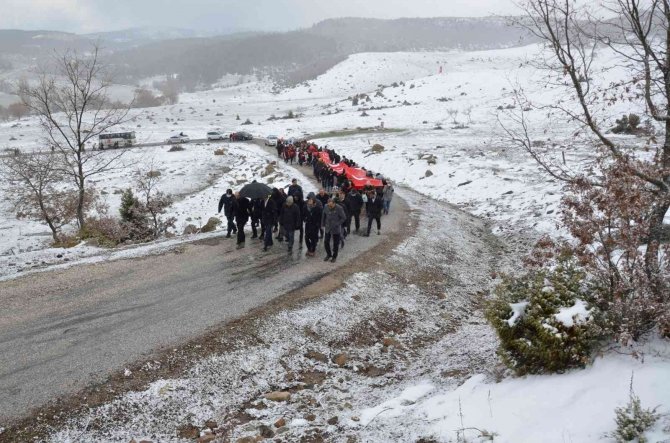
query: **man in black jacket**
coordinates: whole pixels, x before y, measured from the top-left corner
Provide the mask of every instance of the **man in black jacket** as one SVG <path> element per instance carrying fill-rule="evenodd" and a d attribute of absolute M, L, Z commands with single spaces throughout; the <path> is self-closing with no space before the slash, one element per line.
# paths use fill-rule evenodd
<path fill-rule="evenodd" d="M 288 188 L 288 196 L 289 196 L 293 197 L 294 201 L 294 202 L 299 204 L 302 202 L 303 198 L 303 192 L 302 187 L 298 184 L 297 179 L 293 178 L 292 183 Z"/>
<path fill-rule="evenodd" d="M 355 222 L 355 229 L 358 233 L 360 226 L 360 215 L 364 202 L 362 197 L 358 191 L 354 188 L 351 188 L 350 192 L 346 195 L 345 200 L 345 205 L 347 209 L 348 220 L 347 221 L 347 230 L 350 234 L 352 217 Z"/>
<path fill-rule="evenodd" d="M 294 201 L 293 196 L 288 196 L 280 214 L 280 224 L 286 236 L 288 244 L 288 253 L 292 252 L 296 230 L 300 229 L 302 222 L 299 206 Z"/>
<path fill-rule="evenodd" d="M 269 195 L 263 202 L 261 221 L 263 228 L 263 232 L 264 246 L 263 251 L 267 251 L 269 247 L 273 245 L 273 227 L 275 224 L 277 217 L 277 210 L 275 200 Z"/>
<path fill-rule="evenodd" d="M 335 262 L 337 258 L 341 240 L 342 226 L 346 220 L 346 216 L 343 208 L 335 203 L 335 199 L 331 198 L 328 203 L 323 209 L 322 216 L 322 226 L 325 232 L 324 241 L 324 245 L 327 255 L 324 261 L 328 261 Z M 332 237 L 333 241 L 333 248 L 331 251 L 330 241 Z"/>
<path fill-rule="evenodd" d="M 261 238 L 263 234 L 263 227 L 261 219 L 262 217 L 263 199 L 257 198 L 251 201 L 251 218 L 252 238 L 258 238 L 258 233 L 257 228 L 260 222 L 261 226 Z"/>
<path fill-rule="evenodd" d="M 227 219 L 227 233 L 226 238 L 231 238 L 231 232 L 236 234 L 237 230 L 234 221 L 234 214 L 232 213 L 232 209 L 233 203 L 235 198 L 231 189 L 227 189 L 226 193 L 222 196 L 219 202 L 218 209 L 219 214 L 223 207 L 224 211 L 224 214 Z"/>
<path fill-rule="evenodd" d="M 278 217 L 280 209 L 284 202 L 280 193 L 279 189 L 273 187 L 271 198 L 274 204 L 275 214 L 273 225 L 273 232 L 278 232 Z"/>
<path fill-rule="evenodd" d="M 381 225 L 381 217 L 383 206 L 382 198 L 376 194 L 376 191 L 371 191 L 368 197 L 368 200 L 366 204 L 366 212 L 368 219 L 367 233 L 366 236 L 370 235 L 373 220 L 376 220 L 377 225 L 378 235 L 380 235 Z"/>
<path fill-rule="evenodd" d="M 239 191 L 235 195 L 235 201 L 233 205 L 233 213 L 237 227 L 237 249 L 244 247 L 245 243 L 245 237 L 244 228 L 251 214 L 251 205 L 248 199 L 239 195 Z"/>
<path fill-rule="evenodd" d="M 314 196 L 309 197 L 305 206 L 305 212 L 303 215 L 305 235 L 305 240 L 307 248 L 306 256 L 314 257 L 319 237 L 319 232 L 321 227 L 322 215 L 322 208 Z"/>

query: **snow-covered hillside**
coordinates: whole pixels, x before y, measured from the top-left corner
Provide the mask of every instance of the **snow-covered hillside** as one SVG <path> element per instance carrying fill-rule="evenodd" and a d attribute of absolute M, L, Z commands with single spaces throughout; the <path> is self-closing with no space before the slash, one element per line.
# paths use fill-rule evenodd
<path fill-rule="evenodd" d="M 419 218 L 419 238 L 407 239 L 404 248 L 415 248 L 412 255 L 400 248 L 394 254 L 428 257 L 436 268 L 425 274 L 438 280 L 455 267 L 464 288 L 472 271 L 459 262 L 452 266 L 450 249 L 465 241 L 449 228 L 454 219 L 440 218 L 447 202 L 486 220 L 498 240 L 535 239 L 543 234 L 560 235 L 557 226 L 562 185 L 548 177 L 528 154 L 508 141 L 498 119 L 510 126 L 504 111 L 520 111 L 512 90 L 522 84 L 529 100 L 539 106 L 565 97 L 564 91 L 535 81 L 547 75 L 528 63 L 541 54 L 538 45 L 482 52 L 355 54 L 315 80 L 278 93 L 266 82 L 254 81 L 203 92 L 181 95 L 179 104 L 132 112 L 135 118 L 121 129 L 136 131 L 139 143 L 160 142 L 178 131 L 200 139 L 209 130 L 248 131 L 257 136 L 318 136 L 318 141 L 408 189 L 399 189 Z M 467 312 L 465 326 L 421 354 L 434 366 L 408 363 L 402 378 L 385 377 L 379 385 L 353 367 L 349 373 L 326 361 L 318 366 L 322 372 L 343 377 L 331 393 L 318 392 L 326 410 L 341 415 L 339 426 L 322 424 L 324 429 L 345 433 L 363 435 L 363 441 L 413 441 L 413 437 L 430 436 L 441 442 L 458 441 L 457 428 L 485 429 L 498 435 L 493 442 L 569 442 L 612 441 L 605 434 L 613 429 L 614 408 L 626 404 L 630 374 L 635 371 L 635 386 L 645 406 L 657 406 L 664 417 L 659 423 L 655 441 L 668 441 L 667 416 L 670 412 L 670 353 L 666 344 L 653 343 L 643 350 L 645 359 L 605 354 L 590 368 L 565 374 L 495 381 L 480 374 L 492 372 L 496 362 L 494 334 L 480 315 Z M 138 167 L 153 162 L 161 173 L 161 190 L 180 196 L 172 211 L 177 218 L 177 235 L 190 223 L 200 225 L 215 214 L 219 196 L 227 187 L 237 188 L 253 179 L 283 185 L 296 175 L 305 185 L 309 180 L 281 162 L 275 174 L 260 176 L 274 156 L 249 143 L 188 144 L 184 152 L 168 152 L 167 146 L 131 149 L 124 158 L 129 167 L 101 176 L 94 185 L 106 195 L 111 212 L 118 210 L 119 191 L 129 184 Z M 214 358 L 202 364 L 215 375 L 223 365 L 251 362 L 237 382 L 253 393 L 282 382 L 280 364 L 264 364 L 264 356 L 281 362 L 280 347 L 312 338 L 293 334 L 302 318 L 318 320 L 334 313 L 344 315 L 336 303 L 349 304 L 353 296 L 376 285 L 348 286 L 316 304 L 302 307 L 294 319 L 272 319 L 290 332 L 283 336 L 268 333 L 258 355 Z M 7 201 L 7 188 L 0 189 L 0 276 L 75 259 L 96 260 L 104 251 L 84 244 L 69 250 L 50 249 L 46 229 L 37 223 L 16 219 Z M 537 110 L 528 111 L 532 142 L 570 169 L 581 171 L 592 157 L 593 147 L 572 121 Z M 184 379 L 157 382 L 146 391 L 122 397 L 108 409 L 142 406 L 167 409 L 181 421 L 190 411 L 204 422 L 212 412 L 212 399 L 197 397 L 196 405 L 188 392 L 204 392 L 198 368 Z M 41 150 L 41 132 L 34 117 L 0 125 L 0 146 L 30 151 Z M 170 417 L 158 419 L 137 416 L 135 436 L 173 430 Z M 417 289 L 409 276 L 380 305 L 390 300 L 394 306 L 412 311 L 406 305 Z M 467 359 L 459 351 L 477 356 L 469 369 L 482 373 L 447 376 L 451 357 Z M 603 85 L 618 78 L 621 68 L 613 68 L 613 54 L 601 53 L 596 68 L 605 70 Z M 598 112 L 606 125 L 623 113 L 638 111 L 623 101 Z M 282 407 L 274 404 L 247 412 L 256 422 L 278 418 Z M 54 435 L 53 441 L 72 441 L 87 421 L 83 419 Z M 113 423 L 114 414 L 97 411 L 112 422 L 113 436 L 132 437 L 122 423 Z M 451 315 L 449 304 L 429 304 L 422 305 L 430 315 Z M 296 418 L 287 425 L 293 437 L 310 425 L 291 409 Z M 480 249 L 470 250 L 457 250 L 475 267 Z M 304 363 L 301 347 L 287 358 L 290 364 Z M 482 287 L 498 277 L 477 269 Z M 437 234 L 440 249 L 424 256 L 425 245 L 432 245 Z M 255 432 L 255 422 L 235 431 L 235 436 Z M 618 136 L 633 147 L 644 143 L 631 136 Z M 230 406 L 230 395 L 216 398 L 219 406 Z M 446 346 L 463 347 L 444 356 Z M 225 155 L 214 156 L 215 148 L 224 148 Z M 384 150 L 371 151 L 373 144 L 383 144 Z M 377 342 L 369 353 L 381 352 Z M 297 118 L 283 119 L 292 110 Z M 223 390 L 239 385 L 226 382 Z M 466 435 L 478 441 L 474 431 Z"/>
<path fill-rule="evenodd" d="M 202 138 L 208 130 L 234 131 L 245 130 L 262 137 L 272 134 L 283 136 L 323 135 L 319 141 L 395 181 L 435 198 L 455 203 L 473 213 L 493 220 L 495 232 L 523 232 L 531 237 L 555 232 L 561 185 L 547 177 L 527 154 L 506 140 L 498 119 L 510 124 L 501 109 L 515 106 L 512 90 L 522 84 L 530 101 L 538 105 L 558 100 L 564 92 L 535 81 L 547 74 L 532 67 L 529 61 L 540 56 L 540 47 L 533 45 L 519 48 L 474 52 L 366 53 L 354 55 L 306 85 L 274 93 L 268 83 L 255 81 L 208 91 L 181 95 L 179 104 L 133 111 L 134 119 L 119 129 L 136 131 L 139 143 L 160 142 L 177 132 L 183 132 L 194 138 Z M 205 185 L 210 174 L 217 175 L 218 168 L 235 164 L 244 153 L 235 146 L 227 152 L 234 157 L 214 159 L 196 146 L 185 154 L 173 153 L 163 156 L 161 149 L 145 148 L 134 150 L 127 156 L 129 160 L 159 156 L 166 170 L 165 183 L 169 191 L 185 196 Z M 593 152 L 590 145 L 574 135 L 576 126 L 565 118 L 549 117 L 542 111 L 532 111 L 527 114 L 535 140 L 553 157 L 564 159 L 568 168 L 580 169 Z M 0 251 L 36 249 L 45 243 L 44 230 L 34 223 L 15 220 L 0 189 L 2 232 Z M 0 125 L 0 145 L 25 151 L 40 150 L 43 145 L 40 127 L 33 117 Z M 617 78 L 622 68 L 611 69 L 613 54 L 603 53 L 597 63 L 605 72 L 605 83 Z M 621 113 L 633 111 L 624 103 L 618 103 L 602 115 L 611 121 Z M 378 128 L 382 125 L 399 132 L 355 134 L 357 128 Z M 385 146 L 384 152 L 373 154 L 368 149 L 374 142 Z M 347 137 L 327 138 L 339 130 L 350 131 Z M 292 119 L 268 119 L 287 115 L 291 110 L 299 117 Z M 131 168 L 112 175 L 121 181 Z M 118 198 L 109 192 L 112 207 Z M 357 105 L 352 104 L 352 97 L 360 94 Z M 242 125 L 247 118 L 254 124 Z"/>

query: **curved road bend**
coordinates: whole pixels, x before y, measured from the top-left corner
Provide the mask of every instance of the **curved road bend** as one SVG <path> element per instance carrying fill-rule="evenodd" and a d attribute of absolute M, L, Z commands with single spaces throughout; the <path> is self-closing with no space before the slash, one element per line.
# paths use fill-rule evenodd
<path fill-rule="evenodd" d="M 383 218 L 383 235 L 366 237 L 352 236 L 342 251 L 337 264 L 324 263 L 321 258 L 305 259 L 303 250 L 297 249 L 289 256 L 284 245 L 276 242 L 272 252 L 262 253 L 259 240 L 247 238 L 247 247 L 236 251 L 234 239 L 221 238 L 187 244 L 179 251 L 158 256 L 79 266 L 60 271 L 37 273 L 0 284 L 0 424 L 26 416 L 30 410 L 60 396 L 76 393 L 90 383 L 104 381 L 108 374 L 160 348 L 175 345 L 199 336 L 208 328 L 236 318 L 278 296 L 317 280 L 335 268 L 355 259 L 361 253 L 384 241 L 388 234 L 402 230 L 401 218 L 407 207 L 399 199 L 392 214 Z"/>

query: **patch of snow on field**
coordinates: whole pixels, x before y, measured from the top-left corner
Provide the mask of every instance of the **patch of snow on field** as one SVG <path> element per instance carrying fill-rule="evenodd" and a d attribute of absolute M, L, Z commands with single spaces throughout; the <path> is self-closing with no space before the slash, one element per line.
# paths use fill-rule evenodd
<path fill-rule="evenodd" d="M 658 407 L 659 414 L 668 414 L 670 410 L 670 360 L 670 349 L 666 343 L 655 342 L 648 345 L 644 362 L 625 356 L 611 354 L 596 360 L 593 365 L 583 370 L 571 371 L 565 374 L 507 379 L 499 383 L 491 383 L 484 375 L 476 375 L 454 390 L 434 394 L 410 404 L 402 403 L 403 395 L 362 411 L 361 418 L 376 413 L 380 415 L 376 418 L 389 426 L 401 426 L 407 423 L 424 422 L 429 435 L 439 441 L 457 441 L 459 432 L 471 441 L 488 441 L 481 436 L 483 430 L 495 435 L 494 441 L 504 443 L 544 442 L 548 443 L 614 441 L 608 434 L 614 430 L 614 408 L 628 404 L 630 378 L 634 373 L 634 391 L 641 399 L 643 407 L 651 408 Z M 668 441 L 670 435 L 659 428 L 667 424 L 667 416 L 658 427 L 648 433 L 649 441 Z M 391 418 L 403 415 L 402 425 Z M 421 390 L 426 385 L 422 383 L 414 387 Z M 376 411 L 383 407 L 388 411 L 381 413 Z"/>

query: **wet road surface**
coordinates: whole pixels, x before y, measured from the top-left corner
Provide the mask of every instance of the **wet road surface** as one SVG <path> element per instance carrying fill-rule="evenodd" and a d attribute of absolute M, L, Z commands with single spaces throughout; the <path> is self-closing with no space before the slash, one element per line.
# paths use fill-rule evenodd
<path fill-rule="evenodd" d="M 336 264 L 323 262 L 323 245 L 319 244 L 317 258 L 306 258 L 296 244 L 293 254 L 287 254 L 285 244 L 276 242 L 272 251 L 261 252 L 261 243 L 247 235 L 247 247 L 237 251 L 234 239 L 216 238 L 185 245 L 173 252 L 157 256 L 78 266 L 62 270 L 39 273 L 0 283 L 0 425 L 29 414 L 30 409 L 40 406 L 57 397 L 77 392 L 89 384 L 104 381 L 108 374 L 163 348 L 177 345 L 202 334 L 209 328 L 240 317 L 250 310 L 292 290 L 313 282 L 385 240 L 390 233 L 400 231 L 402 201 L 393 202 L 397 210 L 383 218 L 383 235 L 370 237 L 350 236 Z"/>

